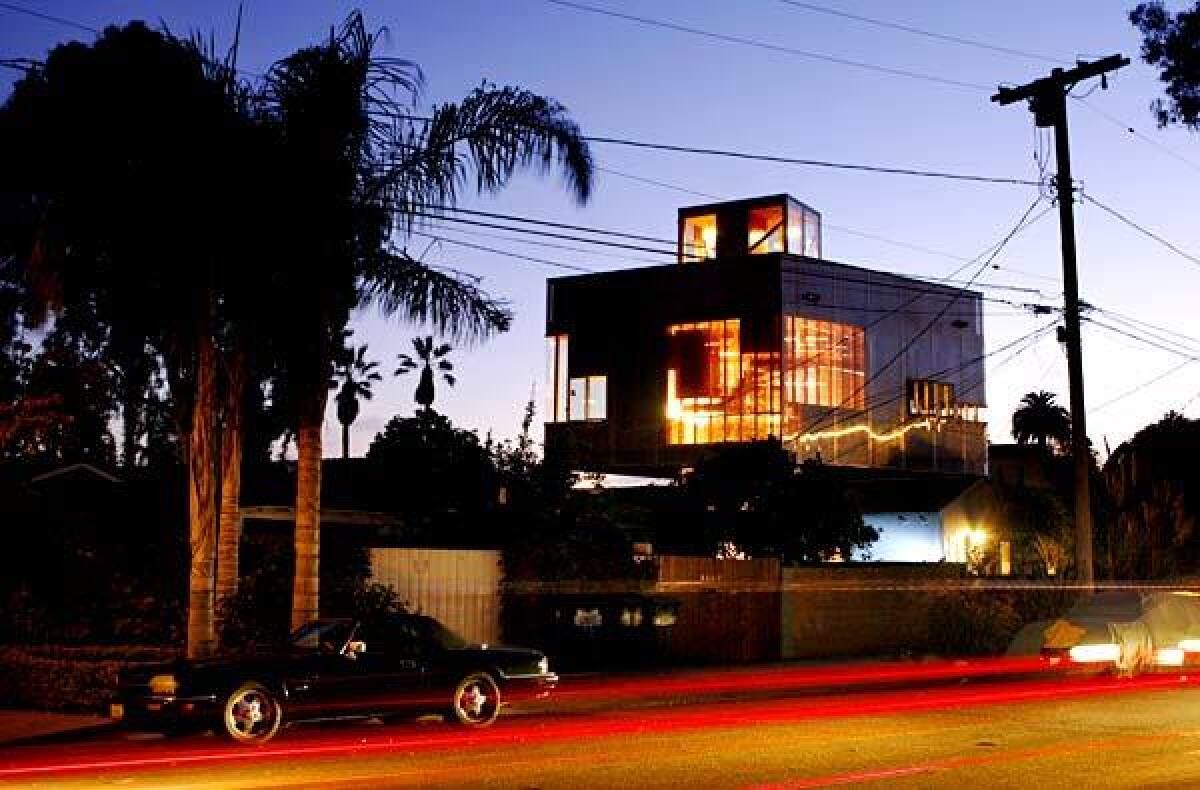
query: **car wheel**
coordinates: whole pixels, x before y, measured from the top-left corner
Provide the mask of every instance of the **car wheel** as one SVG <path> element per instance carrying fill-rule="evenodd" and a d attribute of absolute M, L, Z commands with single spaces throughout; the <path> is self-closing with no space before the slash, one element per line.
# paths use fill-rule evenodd
<path fill-rule="evenodd" d="M 282 724 L 282 712 L 279 703 L 267 688 L 257 682 L 247 682 L 232 692 L 227 699 L 223 709 L 222 729 L 229 738 L 242 743 L 263 743 L 275 736 Z"/>
<path fill-rule="evenodd" d="M 485 727 L 493 723 L 499 715 L 500 707 L 500 689 L 493 677 L 486 672 L 476 672 L 468 675 L 458 683 L 453 693 L 451 709 L 452 720 L 465 726 L 476 727 Z"/>

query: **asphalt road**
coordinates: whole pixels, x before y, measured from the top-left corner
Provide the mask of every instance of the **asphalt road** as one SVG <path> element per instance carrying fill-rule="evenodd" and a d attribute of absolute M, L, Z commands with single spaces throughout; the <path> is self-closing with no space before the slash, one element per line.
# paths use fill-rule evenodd
<path fill-rule="evenodd" d="M 1010 679 L 928 684 L 918 687 L 775 695 L 652 704 L 632 700 L 588 708 L 568 705 L 508 716 L 489 730 L 463 731 L 439 722 L 355 723 L 297 726 L 263 748 L 232 747 L 212 735 L 166 740 L 113 732 L 72 740 L 12 747 L 0 752 L 0 787 L 240 788 L 429 787 L 548 788 L 799 788 L 833 786 L 903 787 L 1200 788 L 1200 684 L 1187 678 L 1159 676 L 1131 680 L 1104 678 Z"/>

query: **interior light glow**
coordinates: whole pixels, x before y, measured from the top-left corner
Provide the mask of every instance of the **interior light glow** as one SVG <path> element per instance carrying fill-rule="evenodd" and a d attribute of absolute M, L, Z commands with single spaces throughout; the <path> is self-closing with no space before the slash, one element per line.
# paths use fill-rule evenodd
<path fill-rule="evenodd" d="M 1193 653 L 1200 653 L 1200 639 L 1191 638 L 1182 640 L 1178 644 L 1178 648 L 1184 652 Z"/>
<path fill-rule="evenodd" d="M 1072 661 L 1078 663 L 1105 663 L 1116 662 L 1120 656 L 1120 646 L 1116 644 L 1100 644 L 1080 645 L 1070 648 L 1069 654 Z"/>
<path fill-rule="evenodd" d="M 1174 648 L 1159 648 L 1155 654 L 1155 663 L 1160 666 L 1169 666 L 1176 667 L 1184 665 L 1185 651 L 1177 647 Z"/>
<path fill-rule="evenodd" d="M 932 421 L 925 420 L 904 425 L 890 431 L 881 433 L 875 432 L 869 425 L 863 424 L 817 432 L 800 434 L 785 437 L 784 441 L 810 442 L 822 439 L 839 438 L 857 433 L 865 434 L 871 441 L 882 442 L 891 442 L 899 439 L 912 430 L 932 428 Z"/>

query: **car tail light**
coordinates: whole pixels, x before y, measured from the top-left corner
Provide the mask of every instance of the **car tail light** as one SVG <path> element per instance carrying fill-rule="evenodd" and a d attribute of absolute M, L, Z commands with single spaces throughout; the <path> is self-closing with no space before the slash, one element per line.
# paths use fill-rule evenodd
<path fill-rule="evenodd" d="M 1120 645 L 1109 644 L 1078 645 L 1070 649 L 1069 654 L 1072 661 L 1076 663 L 1103 663 L 1116 662 L 1120 656 Z"/>

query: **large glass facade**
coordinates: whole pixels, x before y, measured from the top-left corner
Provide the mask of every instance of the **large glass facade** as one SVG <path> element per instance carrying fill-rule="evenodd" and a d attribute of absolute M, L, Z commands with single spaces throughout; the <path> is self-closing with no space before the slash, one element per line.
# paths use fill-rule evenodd
<path fill-rule="evenodd" d="M 817 406 L 829 408 L 862 409 L 865 401 L 865 336 L 863 328 L 851 325 L 787 314 L 784 320 L 785 389 L 788 403 L 800 406 Z"/>
<path fill-rule="evenodd" d="M 744 340 L 742 323 L 738 318 L 671 325 L 667 330 L 670 346 L 666 383 L 666 410 L 667 444 L 687 445 L 756 440 L 780 435 L 781 395 L 781 372 L 778 345 L 767 342 L 762 350 L 752 350 Z"/>

